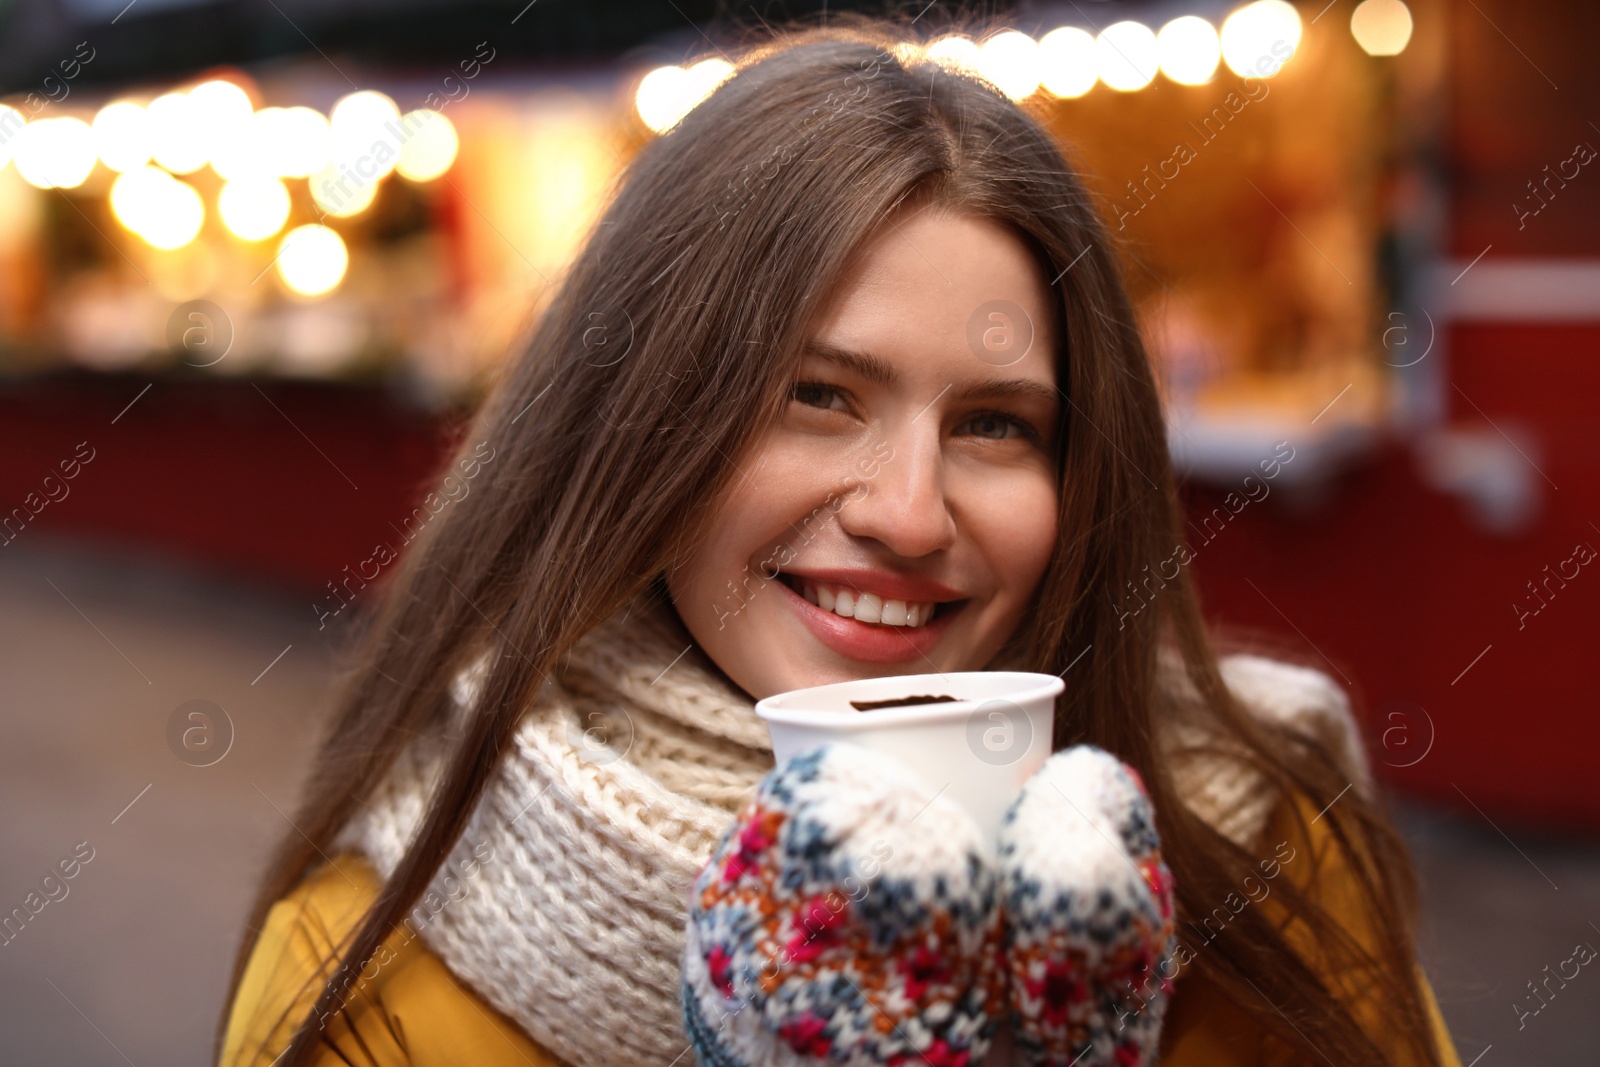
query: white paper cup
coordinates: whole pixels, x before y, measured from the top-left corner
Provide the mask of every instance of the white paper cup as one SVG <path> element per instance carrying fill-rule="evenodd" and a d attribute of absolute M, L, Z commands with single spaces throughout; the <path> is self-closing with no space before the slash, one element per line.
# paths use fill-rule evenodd
<path fill-rule="evenodd" d="M 757 702 L 755 712 L 768 724 L 776 760 L 780 763 L 797 752 L 825 742 L 847 742 L 894 757 L 967 810 L 990 845 L 996 844 L 1003 815 L 1025 782 L 1051 753 L 1055 699 L 1065 688 L 1059 676 L 1018 672 L 962 672 L 898 676 L 844 682 L 781 693 Z M 982 1067 L 1016 1067 L 1019 1062 L 1008 1023 L 1002 1020 Z M 949 695 L 956 701 L 860 711 L 850 701 L 875 701 L 915 695 Z"/>
<path fill-rule="evenodd" d="M 996 842 L 1004 812 L 1028 778 L 1051 753 L 1055 699 L 1065 687 L 1058 676 L 1017 672 L 961 672 L 896 676 L 850 681 L 786 692 L 760 700 L 754 710 L 768 724 L 776 760 L 781 763 L 795 753 L 825 742 L 848 742 L 896 758 L 967 810 L 990 843 Z M 956 701 L 860 711 L 850 701 L 876 701 L 918 695 L 948 695 Z"/>

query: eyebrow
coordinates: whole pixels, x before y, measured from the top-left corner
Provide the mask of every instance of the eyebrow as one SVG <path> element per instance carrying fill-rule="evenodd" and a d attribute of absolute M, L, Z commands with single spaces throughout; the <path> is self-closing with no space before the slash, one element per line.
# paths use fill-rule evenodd
<path fill-rule="evenodd" d="M 955 399 L 963 401 L 1010 398 L 1031 398 L 1055 403 L 1060 396 L 1058 388 L 1033 378 L 1007 379 L 984 379 L 968 381 L 955 391 Z M 809 340 L 803 347 L 804 353 L 834 363 L 876 384 L 891 387 L 899 377 L 891 365 L 877 357 L 820 340 Z"/>

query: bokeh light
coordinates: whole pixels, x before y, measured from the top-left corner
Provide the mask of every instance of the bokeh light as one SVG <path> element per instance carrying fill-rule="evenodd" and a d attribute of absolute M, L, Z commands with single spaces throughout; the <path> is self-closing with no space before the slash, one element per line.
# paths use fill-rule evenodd
<path fill-rule="evenodd" d="M 459 150 L 459 138 L 450 120 L 442 114 L 428 109 L 420 109 L 407 113 L 402 120 L 402 125 L 408 132 L 396 169 L 406 179 L 417 182 L 426 182 L 440 177 L 453 165 Z"/>
<path fill-rule="evenodd" d="M 10 142 L 18 171 L 27 182 L 39 188 L 74 188 L 83 183 L 94 168 L 97 157 L 94 134 L 88 123 L 73 117 L 37 119 L 22 127 Z"/>
<path fill-rule="evenodd" d="M 664 133 L 678 122 L 689 109 L 681 103 L 686 94 L 687 73 L 683 68 L 674 65 L 656 68 L 643 77 L 636 92 L 636 109 L 641 119 L 653 132 Z"/>
<path fill-rule="evenodd" d="M 947 66 L 976 73 L 982 73 L 982 52 L 978 45 L 968 38 L 960 35 L 952 35 L 940 39 L 932 43 L 927 50 L 928 58 Z"/>
<path fill-rule="evenodd" d="M 1293 54 L 1298 45 L 1302 31 L 1300 16 L 1294 7 L 1283 0 L 1257 0 L 1232 13 L 1223 23 L 1220 38 L 1223 60 L 1234 73 L 1243 76 L 1267 78 L 1275 75 Z"/>
<path fill-rule="evenodd" d="M 362 90 L 343 97 L 334 106 L 329 116 L 331 166 L 341 170 L 346 169 L 364 184 L 373 184 L 392 172 L 398 161 L 403 138 L 400 126 L 401 113 L 393 100 L 383 93 L 372 90 Z"/>
<path fill-rule="evenodd" d="M 1039 47 L 1030 35 L 1017 31 L 1006 31 L 988 38 L 980 47 L 979 63 L 983 76 L 1011 99 L 1018 101 L 1025 99 L 1038 90 L 1041 77 Z"/>
<path fill-rule="evenodd" d="M 283 237 L 276 260 L 276 267 L 283 282 L 291 291 L 304 296 L 319 296 L 330 292 L 340 284 L 348 267 L 348 253 L 343 240 L 334 230 L 319 224 L 306 224 L 291 230 Z"/>
<path fill-rule="evenodd" d="M 270 120 L 262 120 L 260 112 L 246 117 L 225 132 L 217 134 L 212 140 L 209 154 L 211 169 L 224 180 L 236 180 L 248 177 L 271 177 L 278 173 L 279 163 L 272 151 L 273 145 L 264 128 Z"/>
<path fill-rule="evenodd" d="M 309 179 L 308 186 L 314 201 L 323 212 L 341 218 L 355 216 L 365 210 L 375 199 L 379 183 L 377 179 L 360 179 L 346 164 L 343 168 L 336 162 L 328 165 Z"/>
<path fill-rule="evenodd" d="M 1216 30 L 1206 19 L 1196 16 L 1183 16 L 1165 23 L 1157 37 L 1160 70 L 1170 79 L 1183 85 L 1198 85 L 1206 83 L 1213 77 L 1221 56 L 1220 40 Z"/>
<path fill-rule="evenodd" d="M 204 219 L 204 206 L 200 196 L 194 188 L 155 166 L 144 166 L 120 175 L 111 186 L 110 199 L 113 214 L 122 225 L 154 247 L 169 250 L 184 246 L 197 237 Z"/>
<path fill-rule="evenodd" d="M 1094 37 L 1078 27 L 1061 27 L 1046 34 L 1039 42 L 1042 84 L 1047 91 L 1058 98 L 1077 98 L 1088 92 L 1097 82 L 1099 75 L 1098 49 Z"/>
<path fill-rule="evenodd" d="M 1100 80 L 1112 88 L 1121 91 L 1132 91 L 1148 86 L 1161 66 L 1156 35 L 1145 25 L 1131 20 L 1116 23 L 1105 28 L 1097 38 L 1097 54 Z"/>
<path fill-rule="evenodd" d="M 686 84 L 692 100 L 690 109 L 705 99 L 735 72 L 733 64 L 719 57 L 711 57 L 697 62 L 687 69 L 688 80 Z"/>
<path fill-rule="evenodd" d="M 133 101 L 121 100 L 105 105 L 96 115 L 92 126 L 98 158 L 110 169 L 119 172 L 126 172 L 145 165 L 151 158 L 151 146 L 145 109 Z"/>
<path fill-rule="evenodd" d="M 172 91 L 157 98 L 147 107 L 146 116 L 152 156 L 157 164 L 174 174 L 187 174 L 199 169 L 208 161 L 208 148 L 203 135 L 203 112 L 186 93 Z"/>
<path fill-rule="evenodd" d="M 1364 0 L 1355 9 L 1351 18 L 1351 31 L 1357 42 L 1364 51 L 1373 56 L 1391 56 L 1401 53 L 1409 42 L 1413 29 L 1412 16 L 1406 4 L 1400 0 Z"/>
<path fill-rule="evenodd" d="M 189 90 L 187 94 L 200 132 L 209 141 L 234 135 L 247 124 L 254 109 L 250 96 L 241 87 L 230 81 L 217 79 L 205 82 Z"/>
<path fill-rule="evenodd" d="M 289 194 L 282 182 L 274 177 L 258 175 L 226 181 L 218 195 L 218 214 L 228 230 L 244 240 L 253 241 L 263 240 L 277 233 L 287 221 L 291 206 Z"/>
<path fill-rule="evenodd" d="M 257 112 L 253 120 L 256 134 L 261 140 L 274 164 L 273 171 L 277 176 L 287 178 L 309 178 L 328 165 L 331 155 L 331 135 L 328 118 L 310 107 L 296 106 L 287 108 L 270 107 Z"/>
<path fill-rule="evenodd" d="M 656 133 L 664 133 L 675 125 L 735 71 L 733 65 L 719 58 L 708 58 L 686 69 L 678 66 L 664 66 L 651 71 L 640 82 L 635 99 L 637 112 L 646 126 Z"/>

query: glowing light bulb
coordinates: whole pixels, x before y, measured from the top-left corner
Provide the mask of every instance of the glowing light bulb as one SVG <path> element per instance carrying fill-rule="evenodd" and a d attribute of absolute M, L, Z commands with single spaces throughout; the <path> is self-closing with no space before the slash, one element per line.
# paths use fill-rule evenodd
<path fill-rule="evenodd" d="M 275 178 L 257 175 L 226 181 L 218 195 L 218 213 L 225 226 L 238 237 L 250 241 L 263 240 L 277 233 L 287 221 L 291 207 L 289 194 L 282 182 Z"/>
<path fill-rule="evenodd" d="M 202 112 L 186 93 L 166 93 L 152 101 L 145 111 L 152 156 L 157 164 L 176 175 L 190 173 L 205 165 L 209 155 L 202 128 Z"/>
<path fill-rule="evenodd" d="M 941 64 L 970 72 L 982 74 L 982 51 L 971 39 L 957 35 L 953 35 L 936 40 L 927 48 L 927 57 Z"/>
<path fill-rule="evenodd" d="M 409 133 L 402 147 L 401 155 L 396 170 L 406 179 L 416 182 L 426 182 L 437 178 L 449 170 L 458 155 L 459 139 L 452 123 L 443 114 L 427 109 L 420 109 L 408 113 L 402 120 L 402 125 Z"/>
<path fill-rule="evenodd" d="M 126 228 L 136 233 L 142 229 L 149 207 L 161 192 L 153 187 L 170 175 L 154 167 L 144 166 L 122 174 L 114 181 L 110 191 L 110 204 L 114 217 Z"/>
<path fill-rule="evenodd" d="M 1302 31 L 1301 19 L 1295 8 L 1284 0 L 1257 0 L 1231 13 L 1222 25 L 1220 40 L 1223 60 L 1234 73 L 1244 77 L 1268 78 L 1276 75 L 1298 47 Z"/>
<path fill-rule="evenodd" d="M 308 107 L 297 106 L 288 108 L 268 107 L 256 113 L 253 120 L 255 134 L 260 140 L 267 157 L 273 161 L 272 172 L 282 178 L 308 178 L 328 166 L 331 156 L 331 140 L 329 120 L 320 113 Z"/>
<path fill-rule="evenodd" d="M 983 76 L 1012 100 L 1020 101 L 1030 96 L 1038 89 L 1041 78 L 1041 63 L 1038 44 L 1027 34 L 1017 31 L 1005 31 L 987 39 L 980 47 L 979 63 Z"/>
<path fill-rule="evenodd" d="M 144 166 L 121 174 L 112 185 L 110 199 L 113 214 L 122 225 L 155 247 L 170 250 L 185 246 L 198 235 L 204 218 L 204 204 L 194 188 L 156 167 Z"/>
<path fill-rule="evenodd" d="M 188 96 L 205 123 L 212 124 L 225 124 L 238 121 L 251 114 L 254 109 L 249 93 L 233 82 L 223 79 L 214 79 L 196 86 L 188 91 Z"/>
<path fill-rule="evenodd" d="M 716 56 L 699 61 L 687 69 L 688 80 L 686 83 L 690 99 L 689 110 L 703 101 L 725 81 L 734 74 L 736 68 L 729 62 Z"/>
<path fill-rule="evenodd" d="M 198 192 L 185 182 L 171 179 L 165 186 L 156 212 L 140 235 L 149 243 L 158 248 L 169 250 L 188 245 L 198 234 L 204 221 L 204 205 Z"/>
<path fill-rule="evenodd" d="M 250 97 L 242 88 L 230 81 L 217 79 L 203 83 L 189 90 L 187 94 L 195 124 L 209 159 L 215 149 L 230 139 L 243 135 L 246 131 L 254 108 Z"/>
<path fill-rule="evenodd" d="M 348 94 L 337 101 L 330 115 L 330 126 L 336 136 L 343 136 L 353 133 L 358 133 L 380 136 L 385 132 L 385 124 L 398 121 L 400 114 L 398 107 L 390 97 L 376 90 L 362 90 Z"/>
<path fill-rule="evenodd" d="M 674 65 L 659 67 L 649 72 L 640 82 L 635 99 L 637 112 L 646 126 L 656 133 L 663 133 L 673 127 L 689 110 L 683 103 L 687 88 L 687 72 L 682 68 Z"/>
<path fill-rule="evenodd" d="M 230 181 L 251 177 L 269 177 L 277 175 L 279 163 L 272 153 L 272 141 L 261 128 L 268 120 L 260 120 L 261 113 L 256 112 L 226 134 L 217 137 L 211 142 L 210 161 L 212 169 L 218 176 Z"/>
<path fill-rule="evenodd" d="M 635 99 L 638 114 L 647 127 L 657 133 L 665 133 L 679 122 L 735 71 L 733 65 L 718 57 L 700 61 L 687 69 L 677 66 L 664 66 L 651 71 L 641 80 Z"/>
<path fill-rule="evenodd" d="M 330 160 L 335 165 L 343 164 L 365 184 L 374 184 L 390 173 L 397 164 L 404 137 L 399 126 L 401 115 L 393 100 L 384 94 L 373 90 L 363 90 L 345 96 L 336 103 L 329 117 L 329 128 L 331 145 Z"/>
<path fill-rule="evenodd" d="M 1077 98 L 1088 92 L 1098 80 L 1098 52 L 1095 38 L 1084 30 L 1074 27 L 1061 27 L 1045 35 L 1039 43 L 1042 72 L 1042 84 L 1047 91 L 1058 98 Z"/>
<path fill-rule="evenodd" d="M 1152 81 L 1160 65 L 1158 44 L 1154 32 L 1142 24 L 1134 21 L 1123 21 L 1106 27 L 1097 38 L 1097 50 L 1100 80 L 1112 88 L 1121 91 L 1140 90 Z"/>
<path fill-rule="evenodd" d="M 275 263 L 281 279 L 290 290 L 304 296 L 319 296 L 331 291 L 341 283 L 348 266 L 348 253 L 344 242 L 334 230 L 318 224 L 307 224 L 289 231 L 282 240 Z"/>
<path fill-rule="evenodd" d="M 374 201 L 378 186 L 377 180 L 363 180 L 346 164 L 342 167 L 334 161 L 309 178 L 308 187 L 315 203 L 325 212 L 336 217 L 351 217 L 361 213 Z"/>
<path fill-rule="evenodd" d="M 100 109 L 92 124 L 96 148 L 100 160 L 109 168 L 120 173 L 129 171 L 145 165 L 150 160 L 151 152 L 145 109 L 137 103 L 124 100 L 113 102 Z"/>
<path fill-rule="evenodd" d="M 1221 57 L 1220 39 L 1214 27 L 1203 18 L 1196 16 L 1182 16 L 1166 23 L 1157 36 L 1160 69 L 1170 79 L 1181 84 L 1194 85 L 1204 84 L 1212 78 Z"/>
<path fill-rule="evenodd" d="M 26 124 L 19 130 L 11 143 L 17 170 L 26 181 L 39 188 L 74 188 L 83 183 L 93 169 L 97 158 L 92 128 L 80 119 L 65 117 L 37 120 Z"/>
<path fill-rule="evenodd" d="M 1354 10 L 1351 20 L 1351 31 L 1361 48 L 1371 56 L 1396 56 L 1406 48 L 1413 30 L 1412 17 L 1406 4 L 1400 0 L 1364 0 Z"/>

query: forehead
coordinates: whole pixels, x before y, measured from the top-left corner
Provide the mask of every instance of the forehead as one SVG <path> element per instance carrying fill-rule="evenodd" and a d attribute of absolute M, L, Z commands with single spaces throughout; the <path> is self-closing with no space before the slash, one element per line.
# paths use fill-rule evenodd
<path fill-rule="evenodd" d="M 1008 226 L 974 215 L 928 208 L 905 210 L 894 215 L 863 245 L 814 323 L 811 335 L 895 361 L 936 362 L 980 376 L 1025 370 L 1054 381 L 1053 295 L 1027 243 Z"/>

